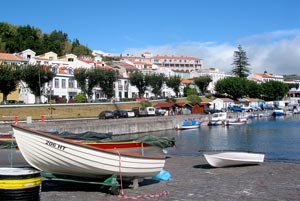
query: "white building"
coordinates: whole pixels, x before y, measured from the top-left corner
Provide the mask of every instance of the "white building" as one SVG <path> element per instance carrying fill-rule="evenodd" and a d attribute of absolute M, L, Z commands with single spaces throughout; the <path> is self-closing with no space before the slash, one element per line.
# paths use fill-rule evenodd
<path fill-rule="evenodd" d="M 199 77 L 203 76 L 207 76 L 211 77 L 212 81 L 208 86 L 207 89 L 209 92 L 214 94 L 216 92 L 215 90 L 215 86 L 216 82 L 223 79 L 228 77 L 232 77 L 232 75 L 227 74 L 224 72 L 222 72 L 215 68 L 205 68 L 198 72 L 193 72 L 190 74 L 191 78 Z"/>

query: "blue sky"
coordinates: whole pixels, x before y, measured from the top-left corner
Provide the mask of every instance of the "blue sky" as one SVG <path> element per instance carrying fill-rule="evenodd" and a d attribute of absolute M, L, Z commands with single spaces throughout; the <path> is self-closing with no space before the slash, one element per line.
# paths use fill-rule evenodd
<path fill-rule="evenodd" d="M 203 59 L 205 67 L 214 67 L 226 72 L 232 70 L 233 53 L 240 43 L 246 52 L 249 59 L 251 72 L 262 72 L 266 70 L 271 73 L 280 74 L 300 74 L 300 1 L 296 0 L 187 0 L 153 0 L 149 1 L 137 0 L 90 0 L 82 1 L 56 0 L 48 1 L 28 0 L 26 1 L 5 1 L 1 3 L 0 21 L 18 25 L 29 25 L 39 28 L 45 33 L 49 33 L 54 30 L 59 30 L 68 34 L 70 40 L 77 38 L 83 44 L 92 49 L 114 54 L 130 54 L 139 55 L 146 51 L 162 55 L 195 56 Z"/>

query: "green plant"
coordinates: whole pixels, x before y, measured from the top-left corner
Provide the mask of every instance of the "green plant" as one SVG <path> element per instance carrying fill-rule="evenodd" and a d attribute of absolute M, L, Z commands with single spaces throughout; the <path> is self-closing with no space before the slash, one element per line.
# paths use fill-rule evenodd
<path fill-rule="evenodd" d="M 152 105 L 152 103 L 148 101 L 141 101 L 140 104 L 142 107 L 151 107 Z"/>
<path fill-rule="evenodd" d="M 80 93 L 78 94 L 74 97 L 74 98 L 77 104 L 78 103 L 85 103 L 87 99 L 86 98 L 84 94 Z"/>

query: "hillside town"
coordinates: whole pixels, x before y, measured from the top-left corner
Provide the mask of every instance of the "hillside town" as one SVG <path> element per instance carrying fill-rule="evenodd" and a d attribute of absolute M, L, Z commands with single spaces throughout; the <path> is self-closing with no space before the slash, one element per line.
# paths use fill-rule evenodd
<path fill-rule="evenodd" d="M 81 68 L 89 69 L 93 68 L 117 70 L 120 76 L 118 80 L 114 82 L 113 89 L 114 92 L 113 101 L 120 101 L 123 99 L 143 98 L 150 99 L 155 96 L 147 89 L 143 97 L 138 97 L 138 89 L 130 83 L 129 78 L 130 73 L 137 71 L 147 74 L 163 74 L 167 77 L 178 75 L 181 79 L 180 91 L 178 96 L 182 97 L 184 88 L 188 85 L 193 84 L 193 79 L 202 76 L 210 76 L 212 80 L 206 90 L 213 95 L 215 92 L 215 83 L 219 80 L 232 76 L 231 74 L 224 72 L 217 68 L 213 67 L 206 67 L 203 59 L 189 56 L 159 55 L 154 55 L 150 52 L 146 52 L 141 55 L 104 55 L 95 51 L 93 53 L 95 57 L 85 56 L 78 57 L 74 54 L 67 54 L 60 57 L 54 52 L 47 52 L 38 56 L 32 49 L 27 49 L 21 52 L 12 54 L 8 53 L 0 53 L 0 64 L 4 64 L 21 65 L 26 64 L 50 66 L 52 71 L 57 75 L 49 82 L 41 86 L 41 102 L 45 103 L 49 102 L 49 96 L 53 98 L 59 97 L 68 100 L 73 98 L 81 92 L 77 82 L 74 78 L 74 69 Z M 8 103 L 18 103 L 31 104 L 35 103 L 35 97 L 30 91 L 25 82 L 21 81 L 16 91 L 8 96 Z M 300 80 L 290 81 L 285 81 L 282 75 L 277 75 L 266 72 L 257 72 L 249 75 L 247 79 L 260 83 L 266 82 L 272 80 L 289 83 L 294 83 L 298 84 Z M 96 102 L 108 101 L 106 94 L 102 91 L 101 86 L 93 87 L 93 94 L 90 98 L 91 101 Z M 296 89 L 291 89 L 285 101 L 292 104 L 298 104 L 299 100 L 300 88 Z M 161 94 L 160 98 L 172 97 L 176 96 L 175 92 L 164 83 L 161 90 Z M 108 63 L 101 59 L 104 57 L 112 59 L 112 62 Z"/>

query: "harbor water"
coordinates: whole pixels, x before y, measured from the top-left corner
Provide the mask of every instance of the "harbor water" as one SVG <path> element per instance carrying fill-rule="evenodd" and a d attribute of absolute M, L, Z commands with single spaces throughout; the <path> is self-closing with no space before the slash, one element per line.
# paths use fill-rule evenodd
<path fill-rule="evenodd" d="M 265 153 L 265 160 L 270 161 L 293 162 L 300 163 L 300 114 L 296 115 L 290 115 L 282 117 L 262 117 L 248 120 L 248 123 L 244 125 L 234 126 L 211 126 L 201 125 L 200 129 L 185 130 L 181 131 L 171 130 L 159 132 L 155 133 L 158 135 L 173 136 L 176 138 L 176 147 L 168 149 L 168 154 L 173 155 L 188 155 L 193 156 L 201 155 L 205 152 L 212 151 L 235 150 L 239 151 L 256 152 L 260 152 Z"/>

